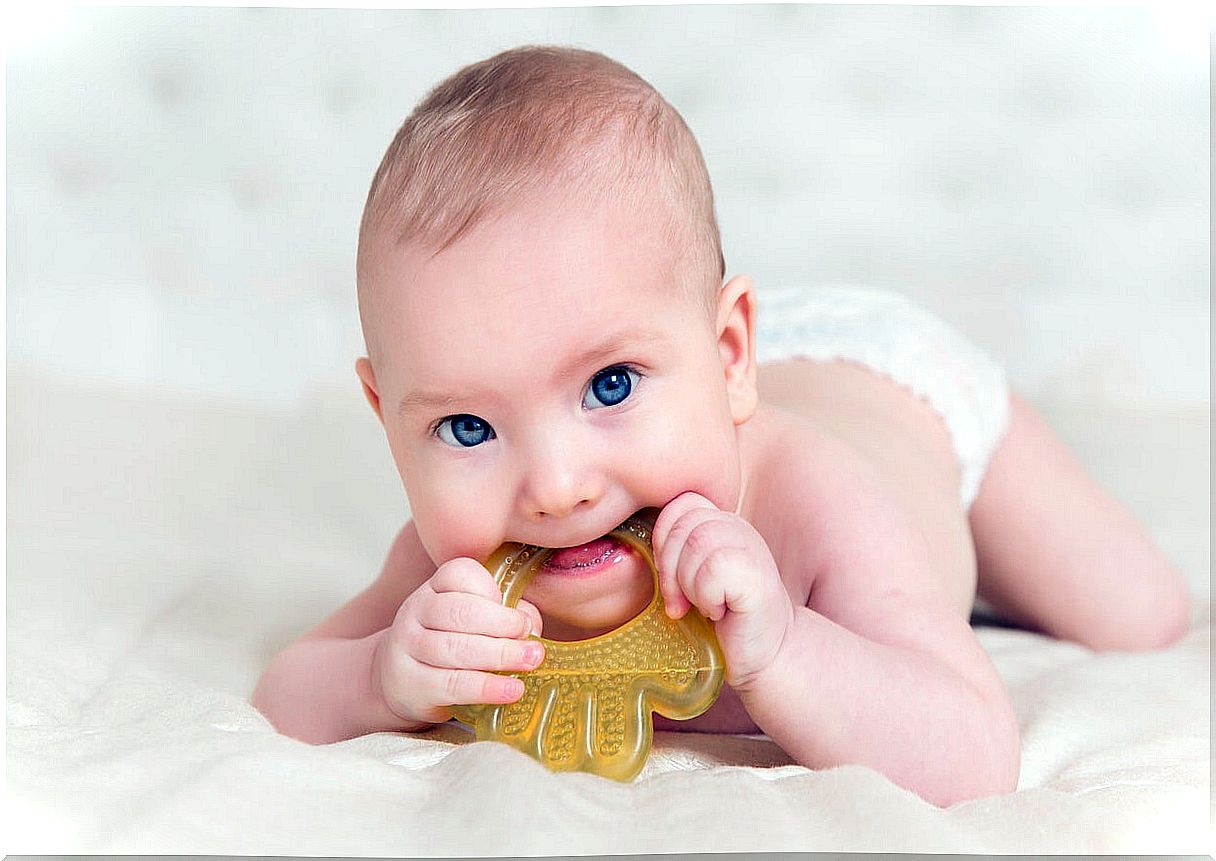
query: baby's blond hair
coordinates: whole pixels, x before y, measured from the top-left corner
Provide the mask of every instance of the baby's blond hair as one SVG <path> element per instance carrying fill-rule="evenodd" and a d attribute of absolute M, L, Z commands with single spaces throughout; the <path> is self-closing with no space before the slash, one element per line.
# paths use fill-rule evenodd
<path fill-rule="evenodd" d="M 486 218 L 533 194 L 546 191 L 569 195 L 612 195 L 621 203 L 640 208 L 658 201 L 665 210 L 666 235 L 680 251 L 680 288 L 710 316 L 725 272 L 710 180 L 698 143 L 677 111 L 646 80 L 600 53 L 558 46 L 522 46 L 466 66 L 436 86 L 414 109 L 395 135 L 374 175 L 360 226 L 357 265 L 361 314 L 366 312 L 366 269 L 373 243 L 407 243 L 438 254 Z"/>

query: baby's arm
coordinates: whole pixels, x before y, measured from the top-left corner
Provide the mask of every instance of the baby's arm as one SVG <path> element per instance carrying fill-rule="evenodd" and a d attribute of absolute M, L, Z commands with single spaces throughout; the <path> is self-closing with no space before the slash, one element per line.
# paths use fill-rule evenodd
<path fill-rule="evenodd" d="M 778 744 L 801 763 L 815 769 L 856 763 L 874 768 L 929 801 L 943 806 L 967 799 L 1014 791 L 1019 773 L 1019 731 L 1009 698 L 995 671 L 964 619 L 941 607 L 948 606 L 947 597 L 928 589 L 917 592 L 896 588 L 843 609 L 834 598 L 823 597 L 824 606 L 795 608 L 795 622 L 776 661 L 740 695 L 752 718 Z"/>
<path fill-rule="evenodd" d="M 798 546 L 788 548 L 780 571 L 767 543 L 751 525 L 694 492 L 683 493 L 664 508 L 653 528 L 660 582 L 668 612 L 677 618 L 694 605 L 712 621 L 726 660 L 727 678 L 756 724 L 803 765 L 818 769 L 851 763 L 867 765 L 939 805 L 1015 789 L 1019 766 L 1018 728 L 1007 692 L 967 624 L 967 578 L 955 562 L 940 559 L 932 542 L 864 478 L 832 458 L 814 459 L 816 475 L 799 477 L 796 463 L 781 473 L 802 495 L 770 487 L 770 499 L 797 499 L 804 517 L 797 522 Z M 807 606 L 796 606 L 790 594 L 808 595 Z"/>
<path fill-rule="evenodd" d="M 391 625 L 401 602 L 436 570 L 420 543 L 411 520 L 400 530 L 388 554 L 380 576 L 368 588 L 276 656 L 262 674 L 251 701 L 283 734 L 314 743 L 326 743 L 381 730 L 407 730 L 425 728 L 426 723 L 407 724 L 386 706 L 373 673 L 375 651 L 384 631 Z"/>
<path fill-rule="evenodd" d="M 450 718 L 450 704 L 513 702 L 522 694 L 522 684 L 496 672 L 534 669 L 544 652 L 526 639 L 530 631 L 540 632 L 541 620 L 536 608 L 521 600 L 516 608 L 505 607 L 492 575 L 474 559 L 455 558 L 436 568 L 424 551 L 411 520 L 398 534 L 379 579 L 369 588 L 275 658 L 263 674 L 252 700 L 282 733 L 313 743 L 326 743 L 381 730 L 415 731 Z"/>

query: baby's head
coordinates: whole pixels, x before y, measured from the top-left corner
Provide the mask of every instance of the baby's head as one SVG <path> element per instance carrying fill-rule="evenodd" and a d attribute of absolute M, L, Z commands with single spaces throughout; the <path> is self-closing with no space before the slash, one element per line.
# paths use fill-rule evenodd
<path fill-rule="evenodd" d="M 364 390 L 385 429 L 422 543 L 436 565 L 461 555 L 482 560 L 505 540 L 560 548 L 592 542 L 644 507 L 660 508 L 684 491 L 697 491 L 728 511 L 736 510 L 742 489 L 737 430 L 755 412 L 754 297 L 743 275 L 726 284 L 709 178 L 697 144 L 678 113 L 644 80 L 600 54 L 564 48 L 530 47 L 509 51 L 462 69 L 435 88 L 404 121 L 374 176 L 361 224 L 357 265 L 359 307 L 368 355 L 356 364 Z M 568 607 L 561 621 L 585 631 L 651 593 L 648 579 L 635 577 L 626 582 L 532 587 L 528 599 Z"/>

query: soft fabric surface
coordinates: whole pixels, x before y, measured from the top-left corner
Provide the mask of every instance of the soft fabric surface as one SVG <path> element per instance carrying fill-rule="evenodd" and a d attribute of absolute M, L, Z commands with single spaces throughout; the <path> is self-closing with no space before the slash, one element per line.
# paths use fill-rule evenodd
<path fill-rule="evenodd" d="M 8 381 L 8 759 L 10 852 L 270 853 L 304 855 L 462 855 L 767 850 L 853 850 L 947 852 L 1211 852 L 1209 769 L 1209 413 L 1126 413 L 1047 405 L 1048 416 L 1095 474 L 1132 506 L 1187 575 L 1196 596 L 1191 631 L 1177 646 L 1158 653 L 1100 654 L 1023 631 L 982 627 L 980 638 L 1010 687 L 1024 734 L 1019 792 L 938 810 L 864 767 L 805 770 L 765 738 L 659 733 L 648 767 L 634 784 L 622 785 L 587 775 L 554 775 L 504 745 L 476 744 L 455 724 L 420 735 L 380 734 L 317 748 L 277 735 L 247 700 L 261 669 L 273 654 L 372 579 L 407 511 L 381 432 L 352 382 L 349 390 L 316 392 L 300 411 L 225 405 L 66 383 L 18 372 Z"/>

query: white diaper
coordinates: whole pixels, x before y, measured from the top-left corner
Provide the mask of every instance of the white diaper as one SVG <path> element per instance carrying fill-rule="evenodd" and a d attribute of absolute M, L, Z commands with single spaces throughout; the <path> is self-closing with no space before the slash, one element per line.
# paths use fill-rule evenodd
<path fill-rule="evenodd" d="M 1006 429 L 1009 417 L 1008 392 L 1004 372 L 989 357 L 943 321 L 896 293 L 841 285 L 810 288 L 785 287 L 758 289 L 757 361 L 761 363 L 803 357 L 814 360 L 850 359 L 886 375 L 925 399 L 941 416 L 950 433 L 961 468 L 960 494 L 965 511 L 974 501 L 987 466 Z"/>

